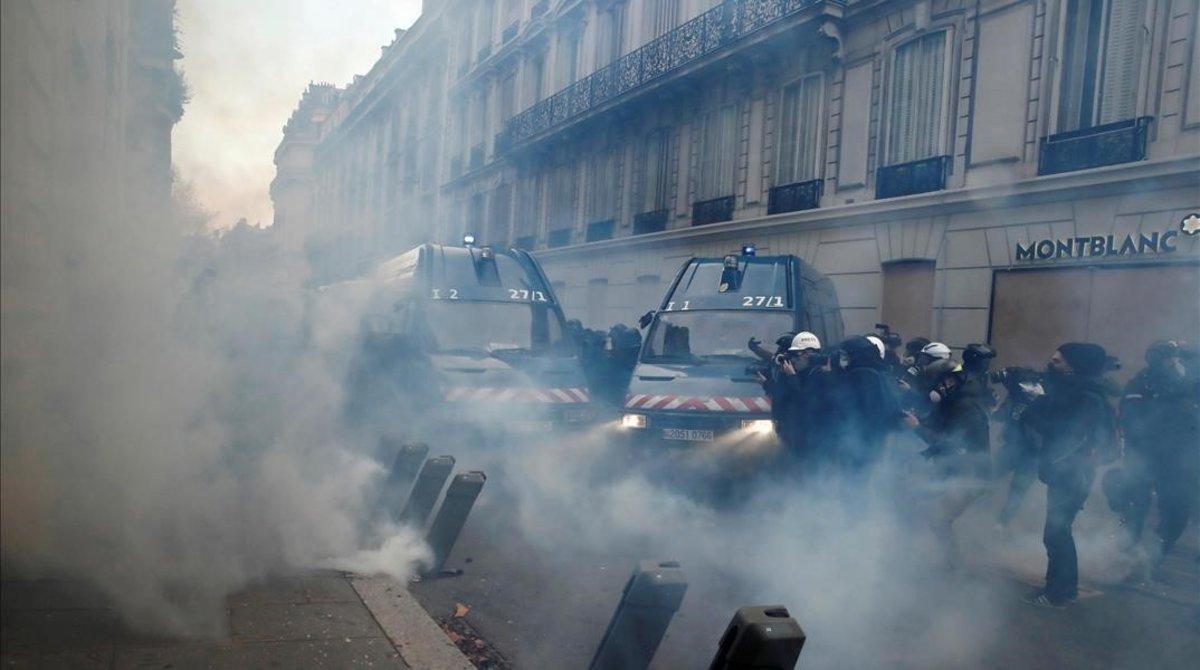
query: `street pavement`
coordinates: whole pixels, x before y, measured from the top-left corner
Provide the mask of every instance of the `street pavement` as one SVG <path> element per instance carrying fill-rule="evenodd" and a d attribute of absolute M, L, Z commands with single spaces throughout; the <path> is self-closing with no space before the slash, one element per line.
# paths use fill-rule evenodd
<path fill-rule="evenodd" d="M 1040 564 L 1019 574 L 978 560 L 934 588 L 915 606 L 895 616 L 887 629 L 873 631 L 875 638 L 860 640 L 867 656 L 848 661 L 811 631 L 799 667 L 878 667 L 901 668 L 956 667 L 1007 668 L 1193 668 L 1200 657 L 1200 587 L 1194 526 L 1181 546 L 1151 581 L 1099 585 L 1084 578 L 1080 601 L 1068 609 L 1040 609 L 1020 600 L 1039 583 Z M 480 500 L 446 566 L 463 572 L 414 584 L 410 590 L 431 615 L 445 617 L 456 611 L 515 668 L 586 668 L 634 566 L 639 559 L 679 559 L 690 583 L 682 607 L 674 618 L 654 660 L 652 668 L 703 668 L 711 661 L 720 636 L 737 606 L 777 604 L 733 574 L 694 568 L 684 556 L 646 556 L 636 547 L 614 547 L 606 553 L 577 552 L 568 538 L 550 551 L 523 536 L 514 499 L 499 495 Z M 940 609 L 960 615 L 953 602 L 967 594 L 985 594 L 990 611 L 975 613 L 995 629 L 975 640 L 953 640 L 959 629 Z M 786 603 L 803 627 L 805 603 Z M 730 562 L 739 561 L 737 547 L 730 548 Z M 786 559 L 772 569 L 788 570 Z"/>
<path fill-rule="evenodd" d="M 5 579 L 2 584 L 2 662 L 4 668 L 174 668 L 381 668 L 385 669 L 430 668 L 471 668 L 464 657 L 451 647 L 441 629 L 418 608 L 404 607 L 405 587 L 385 578 L 358 578 L 338 572 L 318 571 L 279 577 L 248 587 L 227 600 L 228 634 L 220 640 L 196 640 L 147 635 L 128 628 L 104 597 L 78 581 Z M 373 601 L 370 608 L 364 602 L 364 597 Z"/>

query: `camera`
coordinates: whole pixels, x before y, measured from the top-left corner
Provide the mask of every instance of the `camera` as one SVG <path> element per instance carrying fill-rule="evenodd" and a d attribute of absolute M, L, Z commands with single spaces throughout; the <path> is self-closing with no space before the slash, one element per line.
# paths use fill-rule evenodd
<path fill-rule="evenodd" d="M 901 346 L 903 341 L 900 333 L 892 331 L 889 325 L 878 323 L 874 325 L 878 335 L 885 345 L 887 349 L 895 349 Z"/>
<path fill-rule="evenodd" d="M 1039 384 L 1042 380 L 1042 374 L 1038 371 L 1030 368 L 1010 366 L 1001 369 L 989 372 L 988 379 L 991 383 L 1004 386 L 1011 391 L 1022 384 Z"/>

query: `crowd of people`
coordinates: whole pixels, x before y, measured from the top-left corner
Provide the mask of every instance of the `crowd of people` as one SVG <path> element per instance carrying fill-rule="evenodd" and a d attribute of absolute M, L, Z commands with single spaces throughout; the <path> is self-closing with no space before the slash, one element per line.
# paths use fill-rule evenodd
<path fill-rule="evenodd" d="M 1078 595 L 1078 564 L 1072 528 L 1100 470 L 1105 470 L 1101 488 L 1125 530 L 1125 548 L 1131 552 L 1143 548 L 1142 536 L 1153 500 L 1157 502 L 1157 540 L 1151 548 L 1153 562 L 1169 554 L 1189 523 L 1200 492 L 1200 374 L 1196 352 L 1174 341 L 1155 342 L 1146 353 L 1146 366 L 1121 390 L 1109 376 L 1120 364 L 1096 343 L 1062 343 L 1051 354 L 1043 370 L 1012 368 L 989 371 L 996 352 L 986 345 L 970 344 L 956 356 L 948 345 L 919 337 L 903 345 L 899 337 L 881 326 L 881 332 L 851 337 L 833 347 L 824 346 L 813 333 L 803 332 L 781 338 L 772 352 L 754 338 L 747 345 L 764 363 L 759 378 L 771 402 L 773 418 L 787 458 L 804 474 L 831 472 L 850 482 L 865 476 L 902 434 L 919 437 L 927 468 L 941 484 L 931 526 L 952 566 L 958 559 L 952 523 L 991 487 L 1009 481 L 998 525 L 1008 525 L 1028 491 L 1039 479 L 1046 487 L 1047 499 L 1043 539 L 1048 558 L 1045 585 L 1027 600 L 1043 607 L 1064 607 Z"/>

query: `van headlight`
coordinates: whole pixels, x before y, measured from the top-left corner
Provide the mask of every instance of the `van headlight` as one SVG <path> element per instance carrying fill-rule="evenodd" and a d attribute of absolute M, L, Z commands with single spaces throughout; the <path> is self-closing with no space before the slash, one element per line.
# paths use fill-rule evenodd
<path fill-rule="evenodd" d="M 621 419 L 621 427 L 627 429 L 643 429 L 647 427 L 647 419 L 646 415 L 629 413 L 623 415 Z"/>
<path fill-rule="evenodd" d="M 756 434 L 763 435 L 769 434 L 774 432 L 774 425 L 772 420 L 768 419 L 752 419 L 750 420 L 742 420 L 741 425 L 742 429 Z"/>

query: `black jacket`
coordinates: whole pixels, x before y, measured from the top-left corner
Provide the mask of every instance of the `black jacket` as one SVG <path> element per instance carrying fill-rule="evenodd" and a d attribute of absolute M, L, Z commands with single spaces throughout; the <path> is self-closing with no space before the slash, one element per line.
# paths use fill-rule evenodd
<path fill-rule="evenodd" d="M 1021 421 L 1031 438 L 1039 456 L 1039 478 L 1049 484 L 1061 481 L 1069 481 L 1081 486 L 1089 486 L 1098 464 L 1114 460 L 1118 454 L 1115 413 L 1108 402 L 1104 380 L 1069 374 L 1046 377 L 1046 394 L 1035 400 L 1021 416 Z"/>
<path fill-rule="evenodd" d="M 1148 368 L 1135 375 L 1125 387 L 1120 406 L 1121 426 L 1129 446 L 1145 453 L 1162 449 L 1177 449 L 1182 447 L 1195 448 L 1200 417 L 1200 385 L 1183 377 L 1176 377 Z"/>
<path fill-rule="evenodd" d="M 988 412 L 983 398 L 963 386 L 934 406 L 933 410 L 923 419 L 916 432 L 929 446 L 924 454 L 928 457 L 939 461 L 946 470 L 946 474 L 986 476 L 989 470 L 990 437 Z"/>

